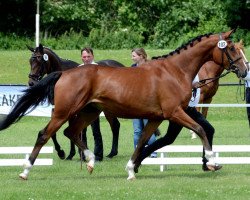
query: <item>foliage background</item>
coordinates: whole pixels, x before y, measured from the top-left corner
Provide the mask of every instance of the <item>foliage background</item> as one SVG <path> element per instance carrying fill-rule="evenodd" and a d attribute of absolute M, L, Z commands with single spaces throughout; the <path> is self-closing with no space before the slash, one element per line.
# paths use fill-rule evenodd
<path fill-rule="evenodd" d="M 54 0 L 45 0 L 40 2 L 41 42 L 55 49 L 77 49 L 87 45 L 100 49 L 111 49 L 132 48 L 136 46 L 142 46 L 152 48 L 175 48 L 184 42 L 198 35 L 210 32 L 219 32 L 238 27 L 238 31 L 234 36 L 235 40 L 243 39 L 246 45 L 250 45 L 250 24 L 248 23 L 250 16 L 250 0 L 209 0 L 205 1 L 195 0 L 139 0 L 135 1 L 125 0 Z M 34 40 L 36 1 L 32 0 L 10 0 L 8 1 L 0 1 L 0 49 L 24 49 L 27 42 L 30 46 Z"/>

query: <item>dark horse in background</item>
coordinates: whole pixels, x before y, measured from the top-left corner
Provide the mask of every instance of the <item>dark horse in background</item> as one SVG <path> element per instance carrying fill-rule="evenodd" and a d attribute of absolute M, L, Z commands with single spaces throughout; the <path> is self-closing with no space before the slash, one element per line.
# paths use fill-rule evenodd
<path fill-rule="evenodd" d="M 136 68 L 125 68 L 110 67 L 98 65 L 88 65 L 84 67 L 79 67 L 64 71 L 55 72 L 50 74 L 33 87 L 28 88 L 20 99 L 16 103 L 9 114 L 0 120 L 0 130 L 3 130 L 19 120 L 26 114 L 28 110 L 34 108 L 41 102 L 47 99 L 55 104 L 55 108 L 50 121 L 39 133 L 33 150 L 29 158 L 25 161 L 24 170 L 18 177 L 26 180 L 31 169 L 41 149 L 47 142 L 61 127 L 65 122 L 70 121 L 69 126 L 64 130 L 64 134 L 74 142 L 78 147 L 82 149 L 87 161 L 86 165 L 89 172 L 93 172 L 95 161 L 95 156 L 80 139 L 81 130 L 86 127 L 97 118 L 102 111 L 107 111 L 118 117 L 131 119 L 136 118 L 147 118 L 148 122 L 144 129 L 138 144 L 132 156 L 128 162 L 126 168 L 128 172 L 128 180 L 135 180 L 135 172 L 143 160 L 142 153 L 144 151 L 146 143 L 160 124 L 165 120 L 169 120 L 169 127 L 172 126 L 174 132 L 168 130 L 165 136 L 159 139 L 163 140 L 161 144 L 154 147 L 157 149 L 169 142 L 164 140 L 166 135 L 170 134 L 176 138 L 179 133 L 180 127 L 185 127 L 194 131 L 198 134 L 204 147 L 206 160 L 208 159 L 207 166 L 211 171 L 215 171 L 216 163 L 214 154 L 206 136 L 204 129 L 186 114 L 185 110 L 191 97 L 192 86 L 192 82 L 202 65 L 209 60 L 212 60 L 226 69 L 232 71 L 239 77 L 245 78 L 247 71 L 247 67 L 241 56 L 235 51 L 234 43 L 229 39 L 233 31 L 229 31 L 225 33 L 201 35 L 167 55 L 162 59 L 149 61 Z"/>
<path fill-rule="evenodd" d="M 80 64 L 70 60 L 60 58 L 57 54 L 50 49 L 40 44 L 39 47 L 34 48 L 27 46 L 32 53 L 31 57 L 29 61 L 30 62 L 31 70 L 29 74 L 29 80 L 28 82 L 29 86 L 33 86 L 39 82 L 44 76 L 45 74 L 49 74 L 55 71 L 64 71 L 73 68 L 78 67 Z M 104 112 L 106 118 L 110 125 L 112 132 L 113 136 L 112 147 L 110 153 L 106 156 L 110 158 L 118 154 L 118 144 L 120 124 L 117 118 L 112 115 L 108 111 Z M 96 160 L 102 160 L 103 156 L 103 143 L 100 128 L 100 122 L 99 117 L 91 123 L 91 127 L 93 132 L 95 132 L 95 137 L 94 139 L 95 143 L 95 147 L 94 152 L 96 156 Z M 124 67 L 124 65 L 117 61 L 113 60 L 102 60 L 97 62 L 97 64 L 105 66 Z M 65 153 L 61 148 L 58 142 L 55 133 L 52 137 L 55 149 L 58 153 L 58 155 L 61 159 L 65 159 Z M 70 152 L 66 159 L 71 161 L 76 152 L 74 143 L 71 140 Z M 87 143 L 86 134 L 86 128 L 82 132 L 82 140 Z M 82 64 L 81 67 L 85 67 Z"/>

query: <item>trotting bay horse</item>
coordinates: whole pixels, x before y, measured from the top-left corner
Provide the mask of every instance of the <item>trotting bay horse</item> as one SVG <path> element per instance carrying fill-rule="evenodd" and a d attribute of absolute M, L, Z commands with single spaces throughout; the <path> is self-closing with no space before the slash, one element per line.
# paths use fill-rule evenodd
<path fill-rule="evenodd" d="M 29 78 L 28 82 L 29 86 L 33 86 L 39 82 L 44 76 L 44 75 L 49 74 L 55 71 L 63 71 L 74 68 L 79 66 L 83 67 L 85 66 L 70 60 L 61 58 L 53 51 L 49 48 L 45 47 L 40 43 L 38 47 L 34 48 L 27 46 L 32 53 L 31 57 L 29 60 L 31 68 L 30 69 Z M 117 118 L 111 115 L 108 111 L 104 112 L 106 118 L 110 125 L 112 132 L 113 137 L 112 146 L 111 150 L 107 157 L 112 158 L 118 154 L 118 144 L 120 124 Z M 103 149 L 103 145 L 100 128 L 100 122 L 99 117 L 91 123 L 92 131 L 95 131 L 98 135 L 98 141 L 95 137 L 95 149 L 94 153 L 102 159 L 102 155 L 99 155 L 101 150 Z M 103 66 L 126 67 L 118 61 L 113 60 L 101 60 L 96 63 Z M 65 154 L 58 142 L 55 134 L 53 134 L 52 137 L 53 142 L 58 155 L 61 159 L 65 159 Z M 71 161 L 76 152 L 74 143 L 71 140 L 70 152 L 66 159 Z M 86 128 L 82 132 L 82 139 L 87 143 L 86 136 Z"/>
<path fill-rule="evenodd" d="M 219 85 L 219 81 L 222 76 L 226 75 L 226 73 L 222 74 L 224 70 L 221 66 L 217 64 L 213 61 L 207 61 L 201 68 L 198 73 L 201 85 L 201 91 L 199 103 L 202 104 L 210 104 L 212 101 L 212 99 L 216 93 L 218 89 Z M 243 42 L 241 41 L 234 44 L 237 52 L 241 55 L 245 62 L 247 62 L 246 58 L 244 54 L 244 49 Z M 206 119 L 209 107 L 199 107 L 201 108 L 197 108 L 203 115 Z"/>
<path fill-rule="evenodd" d="M 234 48 L 234 44 L 229 37 L 234 30 L 219 34 L 208 34 L 197 37 L 169 54 L 162 59 L 149 61 L 136 68 L 124 68 L 106 67 L 98 65 L 90 65 L 83 67 L 74 68 L 66 71 L 56 72 L 50 74 L 33 87 L 28 88 L 17 102 L 9 114 L 0 121 L 0 130 L 5 129 L 22 118 L 30 108 L 34 108 L 42 101 L 48 98 L 50 102 L 54 102 L 55 108 L 50 121 L 39 133 L 33 150 L 30 156 L 24 165 L 24 171 L 18 176 L 26 180 L 31 169 L 41 149 L 47 142 L 52 135 L 66 122 L 70 119 L 69 126 L 64 130 L 64 134 L 72 140 L 78 147 L 82 149 L 87 160 L 86 166 L 88 171 L 92 173 L 95 161 L 93 154 L 80 139 L 79 135 L 82 129 L 87 127 L 90 123 L 98 117 L 101 111 L 108 111 L 117 117 L 126 118 L 147 118 L 148 122 L 144 129 L 138 144 L 132 156 L 128 162 L 126 168 L 128 172 L 128 180 L 135 179 L 134 167 L 138 165 L 139 159 L 146 142 L 164 119 L 190 129 L 199 135 L 202 143 L 205 149 L 205 156 L 209 161 L 206 165 L 213 171 L 216 165 L 212 149 L 208 142 L 206 135 L 202 127 L 189 117 L 184 111 L 187 107 L 191 97 L 192 81 L 202 65 L 208 60 L 212 60 L 223 67 L 236 73 L 238 77 L 245 77 L 247 73 L 247 67 L 240 56 Z"/>

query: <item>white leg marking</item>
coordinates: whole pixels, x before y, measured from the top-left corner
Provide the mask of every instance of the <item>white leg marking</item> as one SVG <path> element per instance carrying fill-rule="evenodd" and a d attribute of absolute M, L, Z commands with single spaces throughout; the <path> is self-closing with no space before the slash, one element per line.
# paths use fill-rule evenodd
<path fill-rule="evenodd" d="M 95 160 L 95 156 L 91 151 L 87 149 L 88 150 L 84 150 L 84 154 L 87 162 L 86 166 L 87 164 L 87 168 L 90 173 L 92 173 L 92 172 L 94 168 Z"/>
<path fill-rule="evenodd" d="M 137 177 L 135 177 L 134 169 L 134 165 L 131 159 L 130 159 L 127 164 L 125 169 L 128 173 L 128 177 L 127 180 L 133 180 Z"/>
<path fill-rule="evenodd" d="M 206 159 L 208 159 L 207 165 L 215 166 L 216 164 L 215 160 L 214 153 L 213 151 L 209 151 L 205 150 L 205 155 Z"/>
<path fill-rule="evenodd" d="M 19 173 L 19 177 L 25 180 L 27 180 L 29 172 L 32 167 L 32 166 L 29 160 L 25 160 L 24 165 L 23 163 L 24 170 L 20 175 Z"/>

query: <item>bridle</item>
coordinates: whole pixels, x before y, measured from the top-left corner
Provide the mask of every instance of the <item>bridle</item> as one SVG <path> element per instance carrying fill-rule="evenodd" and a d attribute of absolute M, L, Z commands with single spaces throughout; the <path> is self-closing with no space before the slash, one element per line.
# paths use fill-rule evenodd
<path fill-rule="evenodd" d="M 227 43 L 225 40 L 223 40 L 221 33 L 219 36 L 218 48 L 220 48 L 222 53 L 222 60 L 221 67 L 225 68 L 224 67 L 223 65 L 224 61 L 224 57 L 223 54 L 225 53 L 226 56 L 229 62 L 229 64 L 230 64 L 228 69 L 226 69 L 227 71 L 237 73 L 239 70 L 235 63 L 241 59 L 243 58 L 241 56 L 237 58 L 234 61 L 231 57 L 228 52 L 227 47 L 226 49 Z"/>
<path fill-rule="evenodd" d="M 45 70 L 45 66 L 48 61 L 48 55 L 46 54 L 41 55 L 43 56 L 39 55 L 34 55 L 33 53 L 32 58 L 31 56 L 32 61 L 36 59 L 39 62 L 41 62 L 41 67 L 40 65 L 39 72 L 36 74 L 31 74 L 31 73 L 27 76 L 34 81 L 36 81 L 37 82 L 41 80 L 45 73 L 44 74 Z M 38 60 L 41 58 L 41 61 Z"/>
<path fill-rule="evenodd" d="M 220 66 L 224 68 L 223 64 L 224 62 L 224 52 L 230 64 L 228 69 L 226 69 L 227 71 L 219 76 L 211 78 L 204 79 L 199 81 L 202 84 L 198 87 L 200 88 L 225 76 L 231 72 L 237 73 L 239 70 L 235 63 L 242 58 L 241 56 L 233 60 L 229 54 L 227 48 L 226 49 L 227 43 L 225 40 L 223 40 L 221 33 L 219 36 L 218 48 L 221 50 L 222 54 L 222 61 Z M 206 84 L 206 81 L 210 81 L 208 82 Z"/>

